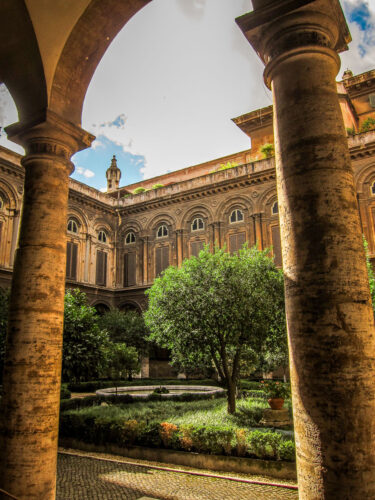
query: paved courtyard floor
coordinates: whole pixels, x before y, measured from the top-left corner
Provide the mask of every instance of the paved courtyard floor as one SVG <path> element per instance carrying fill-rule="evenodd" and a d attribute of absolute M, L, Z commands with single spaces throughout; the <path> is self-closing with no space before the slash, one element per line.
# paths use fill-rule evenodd
<path fill-rule="evenodd" d="M 172 472 L 151 468 L 155 466 L 176 468 L 188 472 L 203 472 L 209 474 L 216 474 L 209 471 L 203 471 L 191 468 L 130 459 L 111 455 L 70 450 L 59 450 L 58 463 L 57 500 L 138 500 L 142 499 L 179 500 L 298 500 L 298 491 L 267 485 L 258 485 L 218 478 L 205 477 L 179 472 Z M 291 481 L 281 481 L 263 477 L 240 474 L 221 473 L 225 475 L 241 479 L 290 484 L 296 484 Z"/>

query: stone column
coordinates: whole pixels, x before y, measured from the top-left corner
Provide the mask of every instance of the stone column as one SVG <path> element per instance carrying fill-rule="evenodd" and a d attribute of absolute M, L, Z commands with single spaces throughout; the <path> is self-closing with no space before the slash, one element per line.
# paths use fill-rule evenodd
<path fill-rule="evenodd" d="M 263 241 L 262 220 L 262 215 L 263 214 L 259 213 L 258 214 L 254 214 L 252 215 L 254 222 L 254 227 L 255 245 L 256 243 L 258 249 L 261 250 L 263 249 Z"/>
<path fill-rule="evenodd" d="M 182 263 L 183 259 L 183 229 L 179 229 L 177 230 L 176 231 L 176 237 L 177 243 L 176 241 L 177 251 L 177 266 L 180 267 Z"/>
<path fill-rule="evenodd" d="M 143 247 L 143 284 L 147 284 L 148 282 L 148 236 L 144 236 L 142 237 Z"/>
<path fill-rule="evenodd" d="M 220 230 L 221 222 L 214 222 L 213 224 L 212 222 L 213 230 L 213 243 L 214 249 L 217 245 L 220 249 L 222 245 L 221 238 L 221 232 Z"/>
<path fill-rule="evenodd" d="M 85 254 L 84 271 L 84 280 L 85 282 L 89 282 L 89 274 L 90 256 L 91 236 L 88 234 L 86 234 Z"/>
<path fill-rule="evenodd" d="M 20 499 L 38 499 L 49 500 L 55 498 L 56 468 L 61 368 L 62 336 L 64 301 L 66 256 L 66 227 L 69 175 L 72 171 L 71 154 L 88 146 L 93 138 L 79 128 L 60 119 L 52 113 L 48 113 L 45 121 L 26 129 L 16 125 L 9 128 L 11 138 L 26 148 L 26 155 L 22 161 L 25 171 L 25 188 L 18 248 L 15 259 L 12 285 L 3 387 L 4 392 L 0 413 L 0 487 Z"/>
<path fill-rule="evenodd" d="M 273 89 L 277 184 L 284 271 L 297 457 L 297 465 L 300 500 L 340 499 L 361 500 L 375 497 L 375 341 L 372 309 L 352 171 L 343 122 L 338 100 L 335 79 L 340 64 L 337 52 L 345 49 L 350 37 L 338 0 L 300 0 L 286 2 L 279 0 L 256 0 L 254 12 L 241 17 L 237 21 L 249 41 L 266 64 L 265 81 Z"/>

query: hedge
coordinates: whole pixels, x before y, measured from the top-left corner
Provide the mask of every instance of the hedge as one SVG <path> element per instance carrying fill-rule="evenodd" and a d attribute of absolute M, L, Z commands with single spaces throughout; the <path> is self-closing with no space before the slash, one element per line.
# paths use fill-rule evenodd
<path fill-rule="evenodd" d="M 99 396 L 97 395 L 86 396 L 82 398 L 67 399 L 61 400 L 60 407 L 61 411 L 66 411 L 72 409 L 86 408 L 92 406 L 97 406 L 103 403 L 108 404 L 119 404 L 139 402 L 141 401 L 137 398 L 133 398 L 130 394 L 120 394 L 116 395 Z M 225 391 L 213 394 L 197 393 L 185 393 L 170 395 L 169 394 L 168 401 L 178 401 L 183 402 L 196 401 L 210 399 L 214 399 L 227 396 Z M 142 397 L 142 402 L 153 401 L 167 401 L 161 394 L 150 393 L 148 396 Z"/>
<path fill-rule="evenodd" d="M 230 427 L 213 425 L 178 425 L 167 422 L 127 420 L 125 421 L 119 417 L 107 416 L 94 417 L 83 412 L 67 412 L 61 415 L 60 428 L 60 436 L 74 438 L 93 444 L 100 445 L 111 443 L 124 447 L 135 445 L 149 447 L 161 447 L 178 450 L 221 455 L 228 455 L 266 459 L 291 461 L 295 461 L 295 446 L 293 441 L 284 438 L 280 433 L 269 431 L 249 431 L 245 429 L 234 429 Z"/>

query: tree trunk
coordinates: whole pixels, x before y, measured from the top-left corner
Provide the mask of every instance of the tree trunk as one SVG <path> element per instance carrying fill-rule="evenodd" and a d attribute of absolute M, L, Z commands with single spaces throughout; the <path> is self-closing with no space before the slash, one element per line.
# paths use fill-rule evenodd
<path fill-rule="evenodd" d="M 236 383 L 231 380 L 227 380 L 227 410 L 229 414 L 234 414 L 236 410 Z"/>

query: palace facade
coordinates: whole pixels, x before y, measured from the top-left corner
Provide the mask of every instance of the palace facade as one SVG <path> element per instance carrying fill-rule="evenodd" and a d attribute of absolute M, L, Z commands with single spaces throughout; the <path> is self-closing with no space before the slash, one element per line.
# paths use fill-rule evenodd
<path fill-rule="evenodd" d="M 276 265 L 282 266 L 274 158 L 261 152 L 263 144 L 273 144 L 273 109 L 271 105 L 232 120 L 251 138 L 251 149 L 119 188 L 121 173 L 114 158 L 106 171 L 108 192 L 104 193 L 70 178 L 67 242 L 66 288 L 78 287 L 86 293 L 90 302 L 100 312 L 114 308 L 143 310 L 146 306 L 145 291 L 168 265 L 180 265 L 184 259 L 198 254 L 203 245 L 226 247 L 231 253 L 238 250 L 245 241 L 263 249 L 271 246 Z M 368 118 L 375 118 L 375 70 L 354 77 L 350 71 L 346 71 L 337 86 L 343 116 L 348 132 L 348 140 L 356 184 L 358 204 L 363 232 L 369 244 L 370 257 L 375 260 L 375 130 L 360 132 Z M 10 286 L 23 196 L 24 169 L 21 165 L 21 156 L 1 147 L 0 152 L 0 286 Z"/>

